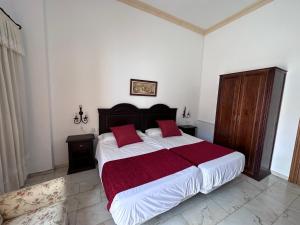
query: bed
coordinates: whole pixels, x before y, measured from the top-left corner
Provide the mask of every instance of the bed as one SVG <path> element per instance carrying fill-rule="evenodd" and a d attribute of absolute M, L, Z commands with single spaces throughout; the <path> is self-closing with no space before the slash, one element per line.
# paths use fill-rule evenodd
<path fill-rule="evenodd" d="M 167 150 L 163 150 L 164 147 L 159 144 L 153 139 L 138 132 L 143 141 L 138 143 L 128 145 L 118 148 L 115 140 L 107 138 L 103 140 L 104 135 L 109 135 L 110 127 L 128 124 L 134 124 L 137 129 L 143 131 L 152 126 L 146 118 L 168 119 L 172 119 L 176 118 L 176 109 L 171 109 L 163 105 L 156 105 L 151 112 L 145 109 L 139 109 L 132 105 L 128 104 L 119 104 L 110 109 L 99 109 L 99 139 L 96 151 L 96 159 L 98 160 L 99 172 L 109 202 L 108 208 L 116 224 L 121 225 L 131 225 L 140 224 L 176 206 L 187 198 L 199 193 L 201 185 L 201 175 L 198 168 Z M 140 185 L 132 186 L 132 182 L 138 181 L 132 174 L 138 176 L 143 175 L 140 170 L 150 171 L 150 176 L 157 175 L 158 172 L 171 170 L 170 174 L 160 174 L 158 179 L 154 179 Z M 122 191 L 118 192 L 118 182 L 127 187 Z M 151 174 L 151 165 L 156 172 L 157 173 Z M 154 163 L 139 163 L 146 161 Z M 122 175 L 117 171 L 123 171 Z M 163 162 L 173 162 L 168 164 Z M 177 165 L 178 169 L 172 165 Z M 163 158 L 166 160 L 159 161 Z"/>
<path fill-rule="evenodd" d="M 148 136 L 155 140 L 157 144 L 161 145 L 165 148 L 172 150 L 179 155 L 189 161 L 195 165 L 200 169 L 202 182 L 201 183 L 201 192 L 206 194 L 214 190 L 237 177 L 243 172 L 245 163 L 245 157 L 242 153 L 234 151 L 231 152 L 225 148 L 204 141 L 200 139 L 184 133 L 182 131 L 182 136 L 167 137 L 165 138 L 162 137 L 161 132 L 159 128 L 156 128 L 147 130 Z M 204 162 L 197 160 L 197 156 L 199 156 L 199 154 L 203 154 L 203 151 L 207 152 L 212 151 L 219 151 L 217 150 L 225 151 L 223 155 L 216 156 L 212 156 L 212 160 Z M 194 148 L 188 149 L 185 148 L 189 146 Z M 195 150 L 204 150 L 198 153 Z M 189 152 L 194 152 L 194 154 L 189 154 Z"/>

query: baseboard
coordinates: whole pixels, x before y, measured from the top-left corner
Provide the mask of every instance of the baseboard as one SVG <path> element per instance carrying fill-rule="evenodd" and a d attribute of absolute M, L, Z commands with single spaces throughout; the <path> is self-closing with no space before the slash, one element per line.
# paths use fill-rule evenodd
<path fill-rule="evenodd" d="M 288 177 L 282 174 L 275 171 L 271 170 L 271 174 L 272 174 L 285 180 L 288 180 Z"/>
<path fill-rule="evenodd" d="M 61 164 L 59 165 L 55 165 L 54 169 L 55 168 L 56 169 L 68 167 L 68 164 Z"/>
<path fill-rule="evenodd" d="M 55 169 L 52 169 L 44 171 L 34 173 L 28 174 L 27 179 L 28 179 L 34 176 L 41 175 L 45 175 L 53 172 L 54 170 Z"/>
<path fill-rule="evenodd" d="M 54 169 L 46 170 L 47 171 L 42 171 L 34 173 L 28 174 L 26 179 L 28 179 L 34 176 L 40 175 L 44 175 L 54 172 L 55 169 L 57 169 L 64 168 L 68 167 L 68 164 L 63 164 L 59 165 L 56 165 L 54 168 Z"/>

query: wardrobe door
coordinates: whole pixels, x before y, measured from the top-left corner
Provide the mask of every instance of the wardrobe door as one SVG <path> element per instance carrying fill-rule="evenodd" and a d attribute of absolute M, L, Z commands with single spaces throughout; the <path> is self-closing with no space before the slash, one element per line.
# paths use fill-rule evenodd
<path fill-rule="evenodd" d="M 263 121 L 265 116 L 265 110 L 267 90 L 268 76 L 268 70 L 260 70 L 258 71 L 252 71 L 248 72 L 243 76 L 241 88 L 239 106 L 239 110 L 237 120 L 236 138 L 235 149 L 243 153 L 246 158 L 245 173 L 251 176 L 255 176 L 255 172 L 258 168 L 257 167 L 260 163 L 262 147 L 262 138 L 264 134 L 264 125 Z"/>
<path fill-rule="evenodd" d="M 216 118 L 214 138 L 214 143 L 227 147 L 234 148 L 236 129 L 236 116 L 239 99 L 239 94 L 241 85 L 242 77 L 237 74 L 233 75 L 220 76 L 219 91 Z"/>

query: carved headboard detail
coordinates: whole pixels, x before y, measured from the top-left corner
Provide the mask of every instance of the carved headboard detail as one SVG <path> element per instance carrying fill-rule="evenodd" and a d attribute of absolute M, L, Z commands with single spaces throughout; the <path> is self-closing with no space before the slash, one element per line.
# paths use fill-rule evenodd
<path fill-rule="evenodd" d="M 176 122 L 176 116 L 177 108 L 170 108 L 166 105 L 162 104 L 156 104 L 149 108 L 144 110 L 142 122 L 144 130 L 145 129 L 146 131 L 146 129 L 158 127 L 156 120 L 175 120 Z"/>
<path fill-rule="evenodd" d="M 144 108 L 140 109 L 135 106 L 131 104 L 125 103 L 121 103 L 109 109 L 103 108 L 98 108 L 99 124 L 99 135 L 106 132 L 110 132 L 110 127 L 114 126 L 118 126 L 128 124 L 134 124 L 136 129 L 144 132 L 146 129 L 150 128 L 157 127 L 156 120 L 165 120 L 169 119 L 172 120 L 176 120 L 176 116 L 177 108 L 171 108 L 166 105 L 162 104 L 158 104 L 154 105 L 148 109 Z"/>

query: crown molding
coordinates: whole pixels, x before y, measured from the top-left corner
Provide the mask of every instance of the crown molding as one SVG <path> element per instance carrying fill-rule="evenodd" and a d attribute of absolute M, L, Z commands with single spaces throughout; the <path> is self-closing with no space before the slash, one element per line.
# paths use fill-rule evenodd
<path fill-rule="evenodd" d="M 273 1 L 275 0 L 259 0 L 254 3 L 250 5 L 238 12 L 228 17 L 212 26 L 205 30 L 205 35 L 215 31 L 240 18 L 256 10 Z"/>
<path fill-rule="evenodd" d="M 233 15 L 228 17 L 212 26 L 206 29 L 202 28 L 168 13 L 161 10 L 153 6 L 143 2 L 139 0 L 116 0 L 118 1 L 148 13 L 170 22 L 187 29 L 199 34 L 204 35 L 206 35 L 217 30 L 246 15 L 256 10 L 273 1 L 275 0 L 258 0 L 252 4 L 244 8 L 238 12 Z"/>
<path fill-rule="evenodd" d="M 205 34 L 205 30 L 200 27 L 183 20 L 165 12 L 161 10 L 146 3 L 142 2 L 138 0 L 117 0 L 130 6 L 138 9 L 153 15 L 161 18 L 175 24 L 185 28 L 192 31 L 203 35 Z"/>

